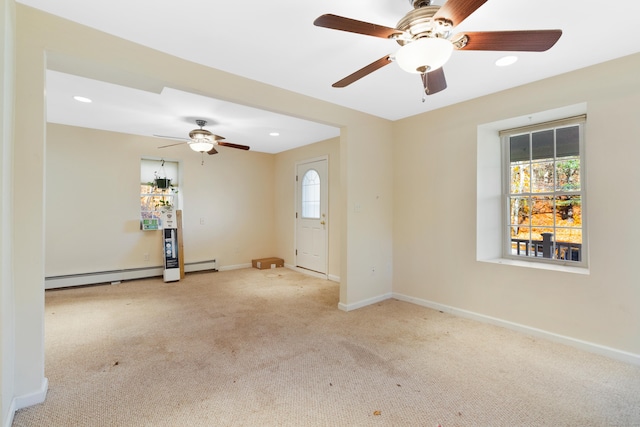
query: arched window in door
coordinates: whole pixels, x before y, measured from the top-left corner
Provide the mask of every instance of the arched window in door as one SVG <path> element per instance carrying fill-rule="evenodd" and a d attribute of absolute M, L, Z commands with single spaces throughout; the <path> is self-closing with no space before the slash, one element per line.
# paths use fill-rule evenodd
<path fill-rule="evenodd" d="M 320 219 L 320 192 L 321 186 L 320 177 L 317 171 L 313 169 L 307 171 L 302 179 L 302 192 L 301 199 L 302 217 L 309 219 Z"/>

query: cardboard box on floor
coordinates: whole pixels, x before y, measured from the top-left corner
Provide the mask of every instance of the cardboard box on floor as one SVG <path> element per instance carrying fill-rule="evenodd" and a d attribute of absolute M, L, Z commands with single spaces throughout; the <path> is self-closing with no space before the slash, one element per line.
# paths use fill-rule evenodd
<path fill-rule="evenodd" d="M 284 260 L 280 258 L 274 257 L 267 258 L 257 259 L 252 260 L 252 267 L 259 269 L 267 269 L 280 267 L 284 267 Z"/>

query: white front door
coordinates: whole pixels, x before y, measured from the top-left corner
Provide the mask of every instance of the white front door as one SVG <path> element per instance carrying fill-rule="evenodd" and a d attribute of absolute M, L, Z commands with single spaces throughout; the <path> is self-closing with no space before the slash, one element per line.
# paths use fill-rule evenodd
<path fill-rule="evenodd" d="M 296 231 L 296 266 L 324 274 L 327 274 L 328 199 L 327 159 L 297 164 Z"/>

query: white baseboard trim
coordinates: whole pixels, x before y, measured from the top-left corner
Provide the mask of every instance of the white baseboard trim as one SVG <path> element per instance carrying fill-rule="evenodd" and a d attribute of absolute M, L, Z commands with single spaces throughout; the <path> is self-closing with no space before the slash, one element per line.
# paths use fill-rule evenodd
<path fill-rule="evenodd" d="M 45 402 L 48 389 L 48 379 L 44 377 L 40 389 L 28 394 L 14 397 L 11 402 L 8 414 L 8 416 L 3 425 L 6 427 L 11 427 L 13 423 L 14 417 L 17 410 Z"/>
<path fill-rule="evenodd" d="M 154 277 L 159 277 L 163 276 L 163 266 L 155 266 L 153 267 L 146 267 L 107 271 L 85 273 L 45 277 L 45 289 L 52 289 L 108 283 L 119 283 L 123 281 Z M 219 271 L 243 269 L 252 267 L 252 263 L 247 263 L 218 267 L 218 263 L 216 259 L 203 261 L 189 262 L 185 262 L 185 273 L 205 271 Z M 288 265 L 286 267 L 299 272 L 317 277 L 339 282 L 339 277 L 335 276 L 329 276 Z"/>
<path fill-rule="evenodd" d="M 328 278 L 328 280 L 335 282 L 340 283 L 340 277 L 338 276 L 333 275 L 329 274 L 327 278 Z"/>
<path fill-rule="evenodd" d="M 193 272 L 208 271 L 218 271 L 217 259 L 212 259 L 214 260 L 210 260 L 191 262 L 185 262 L 184 269 L 185 273 Z"/>
<path fill-rule="evenodd" d="M 232 265 L 221 267 L 220 266 L 219 271 L 235 270 L 240 269 L 249 268 L 253 267 L 251 263 L 247 263 L 245 264 L 240 264 Z"/>
<path fill-rule="evenodd" d="M 338 306 L 339 309 L 346 312 L 354 310 L 370 305 L 392 298 L 392 293 L 388 293 L 360 301 L 359 302 L 348 304 L 339 303 Z"/>
<path fill-rule="evenodd" d="M 118 270 L 95 272 L 66 275 L 45 277 L 45 289 L 52 289 L 68 287 L 107 283 L 118 283 L 127 280 L 133 280 L 137 279 L 163 276 L 164 267 L 160 266 L 134 268 Z M 217 271 L 217 259 L 192 262 L 185 262 L 185 273 L 203 271 Z"/>
<path fill-rule="evenodd" d="M 624 362 L 636 365 L 640 365 L 640 355 L 586 341 L 524 325 L 449 306 L 393 292 L 392 297 L 399 300 L 415 304 L 436 310 L 452 314 L 456 316 L 467 318 L 517 331 L 528 335 L 571 346 L 576 348 Z"/>
<path fill-rule="evenodd" d="M 309 276 L 321 279 L 328 279 L 328 276 L 325 274 L 302 268 L 289 264 L 285 264 L 285 267 L 289 269 Z"/>
<path fill-rule="evenodd" d="M 14 412 L 20 409 L 35 405 L 41 403 L 45 401 L 48 389 L 48 380 L 45 376 L 42 381 L 40 389 L 28 394 L 20 396 L 16 396 L 13 400 L 12 405 L 15 409 Z"/>
<path fill-rule="evenodd" d="M 134 279 L 158 276 L 162 276 L 163 272 L 163 267 L 146 267 L 141 268 L 85 273 L 66 275 L 45 277 L 45 289 L 50 289 L 106 283 L 111 283 Z"/>

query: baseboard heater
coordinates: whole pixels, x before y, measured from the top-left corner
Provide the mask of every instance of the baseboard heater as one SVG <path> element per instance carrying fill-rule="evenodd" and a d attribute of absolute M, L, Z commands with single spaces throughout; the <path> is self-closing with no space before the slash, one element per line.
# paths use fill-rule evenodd
<path fill-rule="evenodd" d="M 163 270 L 163 266 L 155 266 L 153 267 L 147 267 L 116 270 L 97 272 L 55 276 L 45 277 L 45 289 L 52 289 L 68 287 L 107 283 L 115 283 L 128 280 L 162 276 Z M 217 262 L 214 258 L 213 260 L 185 263 L 185 273 L 205 271 L 218 271 Z"/>

